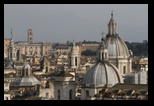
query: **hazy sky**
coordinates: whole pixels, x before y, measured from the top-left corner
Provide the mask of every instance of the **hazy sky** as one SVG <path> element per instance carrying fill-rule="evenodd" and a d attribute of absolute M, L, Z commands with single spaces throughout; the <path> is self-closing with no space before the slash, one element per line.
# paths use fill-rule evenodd
<path fill-rule="evenodd" d="M 141 42 L 144 40 L 148 40 L 148 4 L 4 4 L 4 38 L 10 38 L 11 32 L 12 27 L 13 37 L 15 41 L 27 41 L 27 32 L 28 28 L 32 28 L 34 41 L 47 41 L 53 43 L 59 42 L 62 43 L 69 41 L 73 41 L 73 37 L 77 41 L 89 40 L 92 41 L 100 41 L 102 35 L 101 34 L 102 30 L 106 35 L 108 32 L 108 27 L 107 25 L 111 17 L 111 10 L 113 10 L 114 15 L 114 19 L 117 23 L 117 31 L 122 39 L 125 41 L 134 42 Z"/>

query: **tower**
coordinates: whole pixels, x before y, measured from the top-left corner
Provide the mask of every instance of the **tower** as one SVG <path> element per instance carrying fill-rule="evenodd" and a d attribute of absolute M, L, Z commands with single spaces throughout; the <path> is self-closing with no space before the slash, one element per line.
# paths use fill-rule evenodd
<path fill-rule="evenodd" d="M 16 53 L 14 45 L 13 37 L 12 32 L 12 27 L 11 30 L 11 35 L 10 44 L 8 50 L 8 59 L 12 59 L 14 62 L 16 59 Z"/>
<path fill-rule="evenodd" d="M 33 38 L 32 29 L 30 29 L 32 28 L 28 29 L 28 43 L 33 43 Z"/>
<path fill-rule="evenodd" d="M 71 50 L 71 52 L 69 56 L 69 64 L 70 68 L 75 69 L 77 69 L 79 67 L 80 61 L 80 56 L 79 49 L 78 45 L 75 45 L 74 39 L 73 41 L 73 46 Z"/>

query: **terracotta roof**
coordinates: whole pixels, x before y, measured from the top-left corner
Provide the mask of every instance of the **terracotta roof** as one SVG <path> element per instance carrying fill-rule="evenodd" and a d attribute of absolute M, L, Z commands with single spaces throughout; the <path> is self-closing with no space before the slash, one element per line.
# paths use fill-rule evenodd
<path fill-rule="evenodd" d="M 122 89 L 127 89 L 134 90 L 138 90 L 143 89 L 148 90 L 148 85 L 146 84 L 125 84 L 119 83 L 117 84 L 116 84 L 111 88 L 109 90 Z"/>
<path fill-rule="evenodd" d="M 58 75 L 55 76 L 58 77 L 72 77 L 74 76 L 70 74 L 69 71 L 63 71 L 65 70 L 61 71 Z"/>

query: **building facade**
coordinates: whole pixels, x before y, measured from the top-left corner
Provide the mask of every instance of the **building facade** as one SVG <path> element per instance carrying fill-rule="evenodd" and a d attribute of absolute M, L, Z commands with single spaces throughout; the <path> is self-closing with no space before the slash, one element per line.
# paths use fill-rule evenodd
<path fill-rule="evenodd" d="M 5 40 L 4 38 L 4 52 L 5 54 L 8 53 L 9 50 L 11 54 L 12 53 L 12 55 L 10 54 L 7 55 L 9 56 L 13 56 L 16 60 L 17 57 L 19 57 L 19 55 L 23 55 L 31 57 L 35 55 L 40 56 L 47 56 L 49 55 L 49 51 L 52 50 L 52 44 L 48 42 L 34 42 L 33 39 L 33 33 L 31 28 L 27 30 L 28 34 L 27 36 L 28 40 L 29 41 L 20 41 L 14 42 L 12 38 L 10 39 L 6 38 Z M 11 33 L 12 35 L 12 30 Z M 20 50 L 20 54 L 19 53 Z"/>
<path fill-rule="evenodd" d="M 4 38 L 4 53 L 6 56 L 7 58 L 8 53 L 8 49 L 10 45 L 10 38 Z"/>

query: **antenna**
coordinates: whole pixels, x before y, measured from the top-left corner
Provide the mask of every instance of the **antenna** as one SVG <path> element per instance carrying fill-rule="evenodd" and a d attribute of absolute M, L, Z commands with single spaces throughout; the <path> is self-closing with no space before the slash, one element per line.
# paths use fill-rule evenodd
<path fill-rule="evenodd" d="M 11 27 L 11 38 L 13 38 L 12 29 Z"/>
<path fill-rule="evenodd" d="M 73 43 L 74 41 L 74 35 L 73 37 Z"/>
<path fill-rule="evenodd" d="M 111 18 L 113 18 L 113 9 L 111 12 Z"/>

